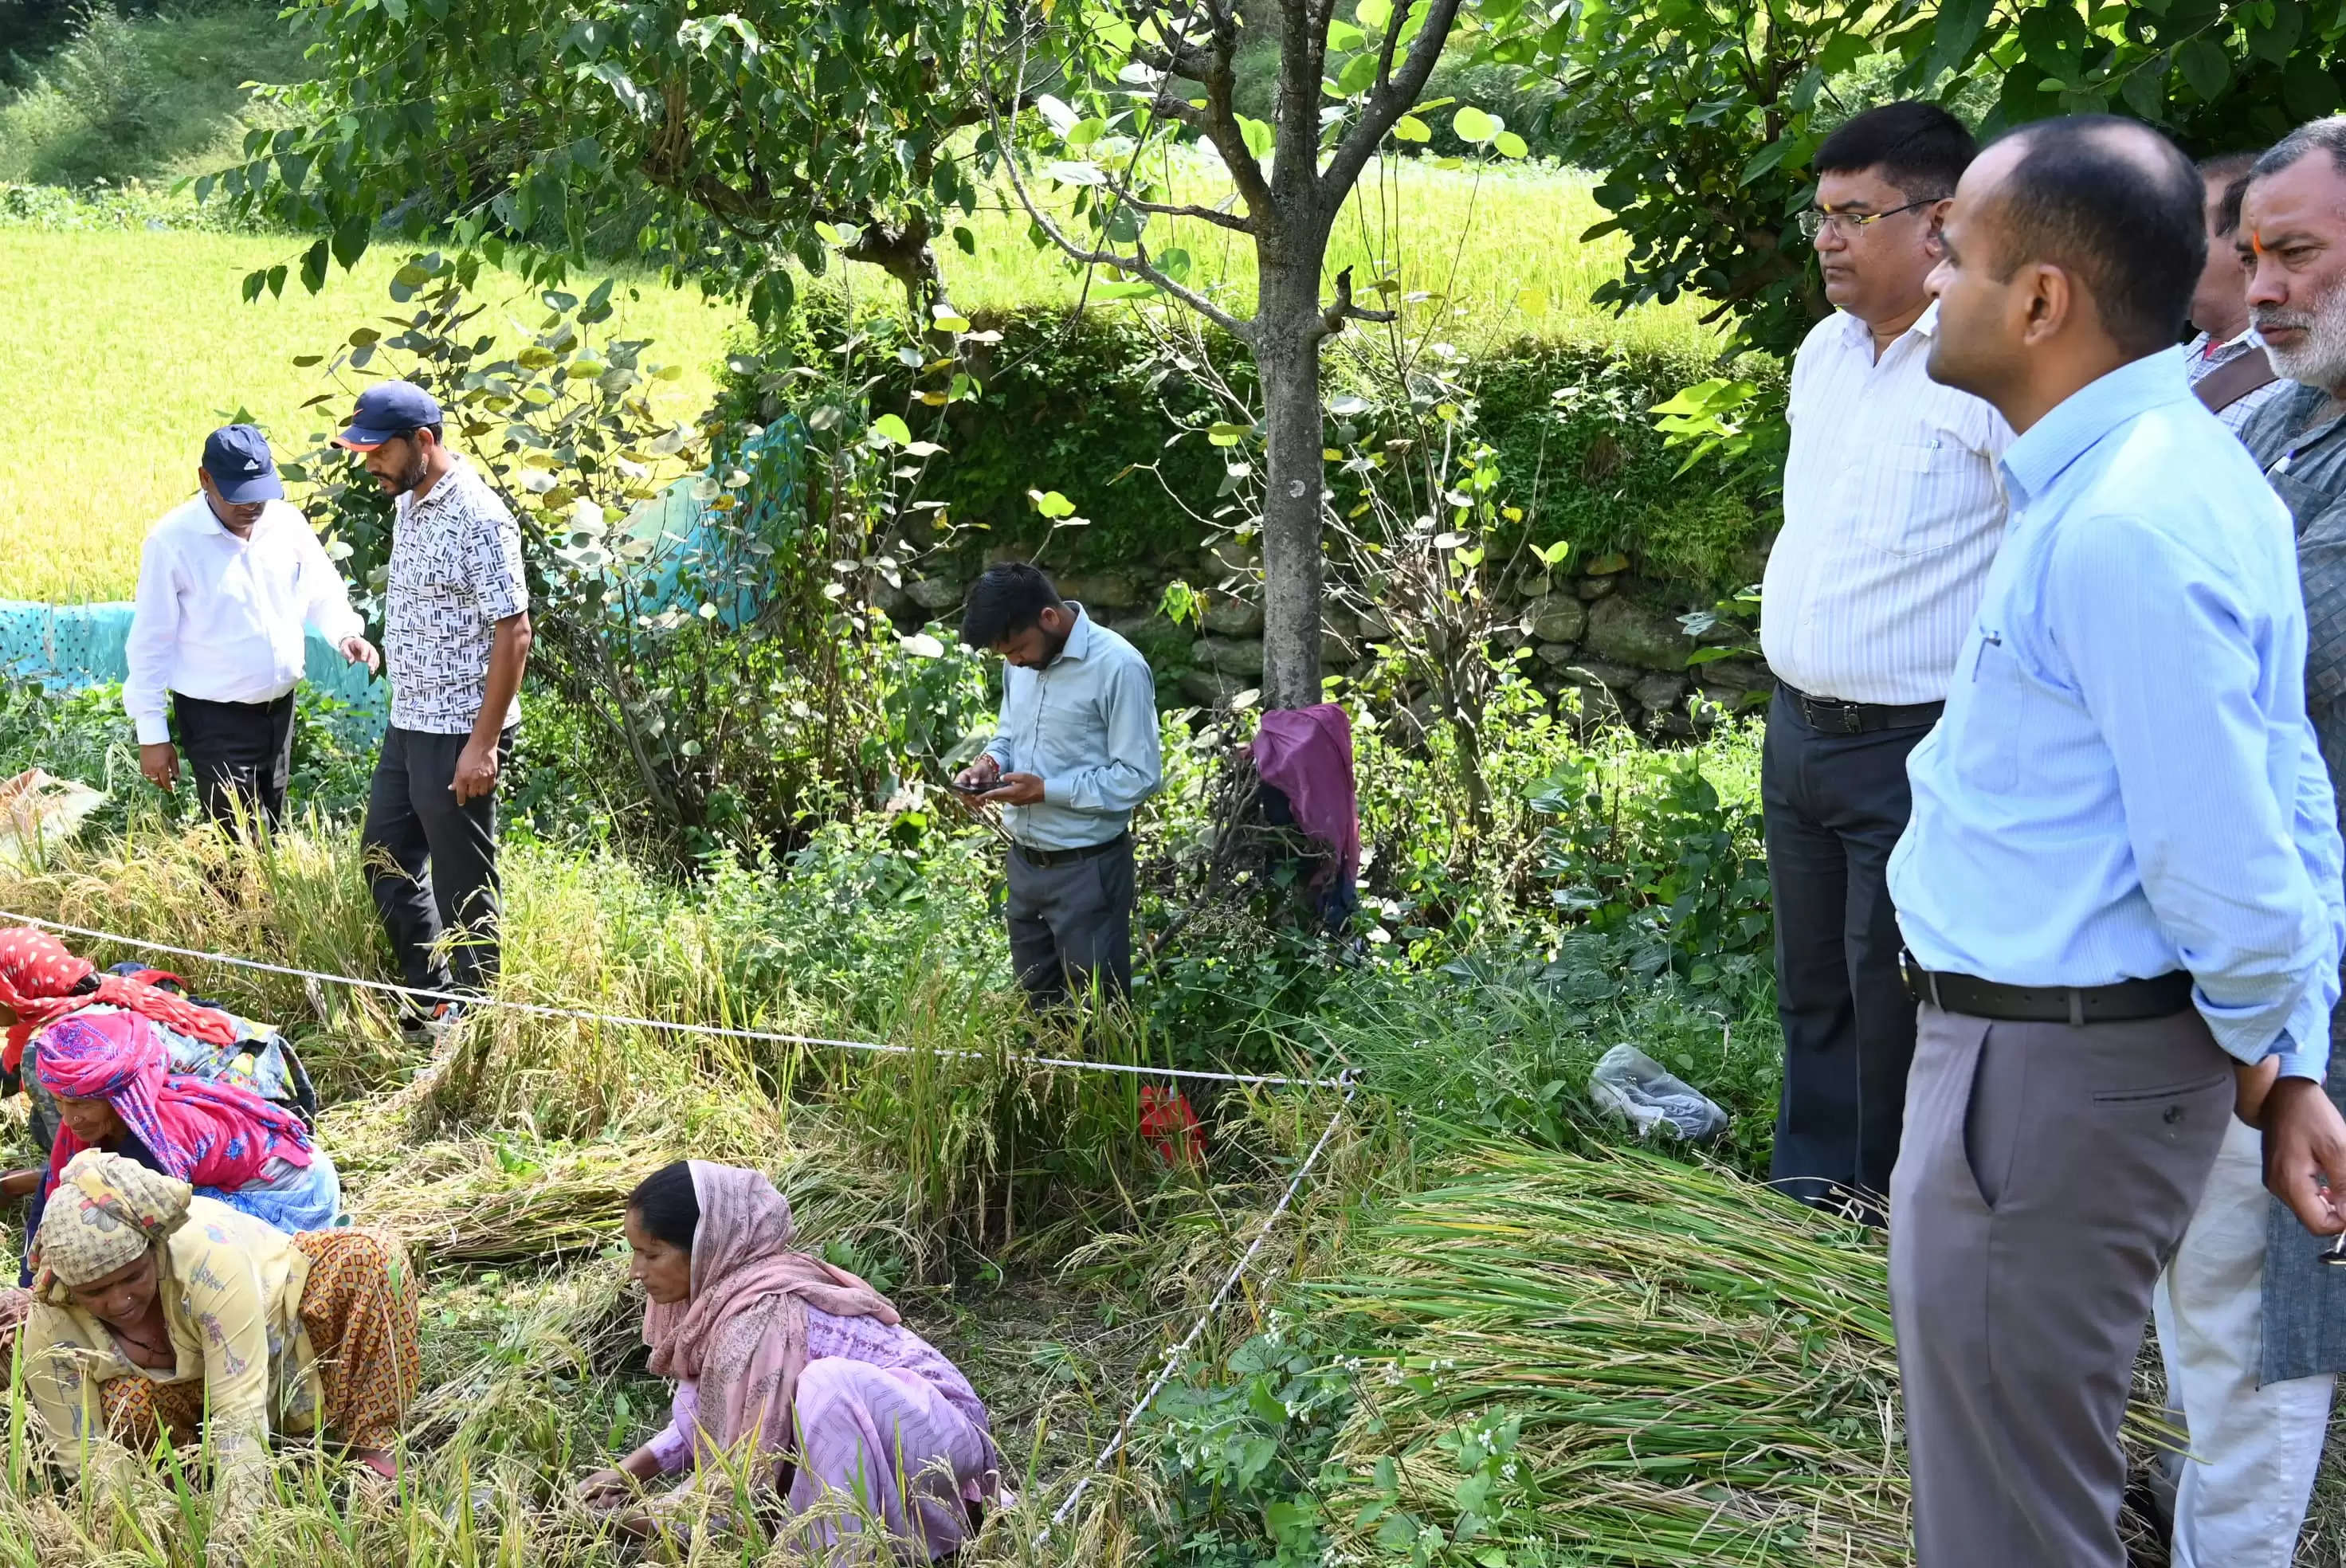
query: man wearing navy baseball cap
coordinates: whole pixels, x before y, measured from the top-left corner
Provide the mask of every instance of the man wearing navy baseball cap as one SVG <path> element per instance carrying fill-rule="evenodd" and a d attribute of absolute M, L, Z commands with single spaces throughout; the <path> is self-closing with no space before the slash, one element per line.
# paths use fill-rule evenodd
<path fill-rule="evenodd" d="M 499 902 L 494 793 L 517 737 L 519 691 L 532 639 L 519 528 L 511 513 L 473 467 L 444 446 L 442 410 L 426 391 L 405 382 L 386 382 L 366 389 L 335 443 L 362 455 L 367 471 L 394 503 L 394 526 L 387 577 L 384 647 L 393 690 L 391 722 L 373 778 L 362 835 L 372 895 L 399 955 L 404 983 L 420 990 L 483 992 L 496 973 Z M 454 1020 L 454 1009 L 445 1003 L 406 1012 L 411 1032 Z M 449 952 L 440 940 L 450 930 L 463 932 Z"/>
<path fill-rule="evenodd" d="M 258 428 L 238 423 L 214 432 L 206 441 L 198 474 L 200 493 L 160 520 L 145 540 L 128 647 L 123 704 L 135 727 L 144 776 L 166 790 L 175 787 L 183 747 L 204 809 L 214 820 L 233 827 L 258 819 L 273 827 L 281 820 L 290 775 L 295 688 L 306 667 L 306 628 L 315 628 L 352 661 L 377 667 L 378 658 L 348 600 L 346 585 L 302 514 L 288 503 L 269 445 Z"/>

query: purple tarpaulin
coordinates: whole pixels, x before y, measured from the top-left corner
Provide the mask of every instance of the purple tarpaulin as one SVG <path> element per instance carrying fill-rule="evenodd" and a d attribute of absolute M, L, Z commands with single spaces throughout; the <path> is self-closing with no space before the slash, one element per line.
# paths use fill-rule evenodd
<path fill-rule="evenodd" d="M 1260 778 L 1286 795 L 1298 828 L 1337 852 L 1343 885 L 1350 888 L 1360 870 L 1361 846 L 1351 729 L 1348 716 L 1338 704 L 1323 704 L 1298 709 L 1275 709 L 1263 714 L 1252 748 Z"/>

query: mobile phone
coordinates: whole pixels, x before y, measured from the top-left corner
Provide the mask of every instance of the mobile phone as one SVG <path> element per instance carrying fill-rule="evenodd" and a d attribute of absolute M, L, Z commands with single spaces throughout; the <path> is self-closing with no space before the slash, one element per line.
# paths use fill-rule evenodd
<path fill-rule="evenodd" d="M 971 796 L 982 795 L 999 786 L 994 783 L 964 784 L 957 779 L 949 778 L 946 781 L 947 788 L 957 793 Z"/>

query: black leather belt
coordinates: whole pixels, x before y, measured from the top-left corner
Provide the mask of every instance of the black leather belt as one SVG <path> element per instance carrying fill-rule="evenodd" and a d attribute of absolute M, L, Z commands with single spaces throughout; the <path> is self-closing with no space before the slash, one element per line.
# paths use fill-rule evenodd
<path fill-rule="evenodd" d="M 1780 685 L 1779 690 L 1813 728 L 1827 734 L 1859 734 L 1888 729 L 1929 727 L 1936 722 L 1943 710 L 1943 701 L 1903 706 L 1860 703 L 1812 697 L 1787 685 Z"/>
<path fill-rule="evenodd" d="M 1946 1012 L 1994 1020 L 2055 1023 L 2079 1026 L 2089 1023 L 2148 1020 L 2171 1016 L 2190 1008 L 2193 982 L 2187 971 L 2090 987 L 2013 986 L 1963 974 L 1925 971 L 1908 954 L 1901 953 L 1901 968 L 1909 993 Z"/>
<path fill-rule="evenodd" d="M 1129 842 L 1128 831 L 1101 843 L 1069 849 L 1045 849 L 1020 841 L 1014 841 L 1017 852 L 1030 863 L 1046 868 L 1054 868 L 1076 863 L 1113 851 Z"/>

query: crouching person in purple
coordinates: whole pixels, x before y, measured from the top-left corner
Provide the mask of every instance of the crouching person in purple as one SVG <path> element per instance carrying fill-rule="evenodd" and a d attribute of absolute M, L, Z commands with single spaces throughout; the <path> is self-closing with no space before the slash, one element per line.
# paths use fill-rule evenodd
<path fill-rule="evenodd" d="M 986 1410 L 959 1369 L 902 1322 L 895 1307 L 862 1279 L 798 1249 L 789 1203 L 760 1172 L 694 1160 L 671 1164 L 645 1180 L 631 1196 L 626 1217 L 631 1270 L 647 1295 L 645 1334 L 653 1371 L 678 1382 L 671 1425 L 621 1461 L 580 1483 L 580 1502 L 638 1536 L 670 1532 L 687 1522 L 696 1492 L 713 1493 L 703 1504 L 732 1499 L 743 1484 L 782 1519 L 782 1533 L 821 1560 L 846 1536 L 882 1527 L 899 1560 L 922 1564 L 959 1550 L 999 1493 L 1000 1466 Z M 644 1483 L 677 1471 L 690 1472 L 680 1486 L 646 1499 Z"/>

